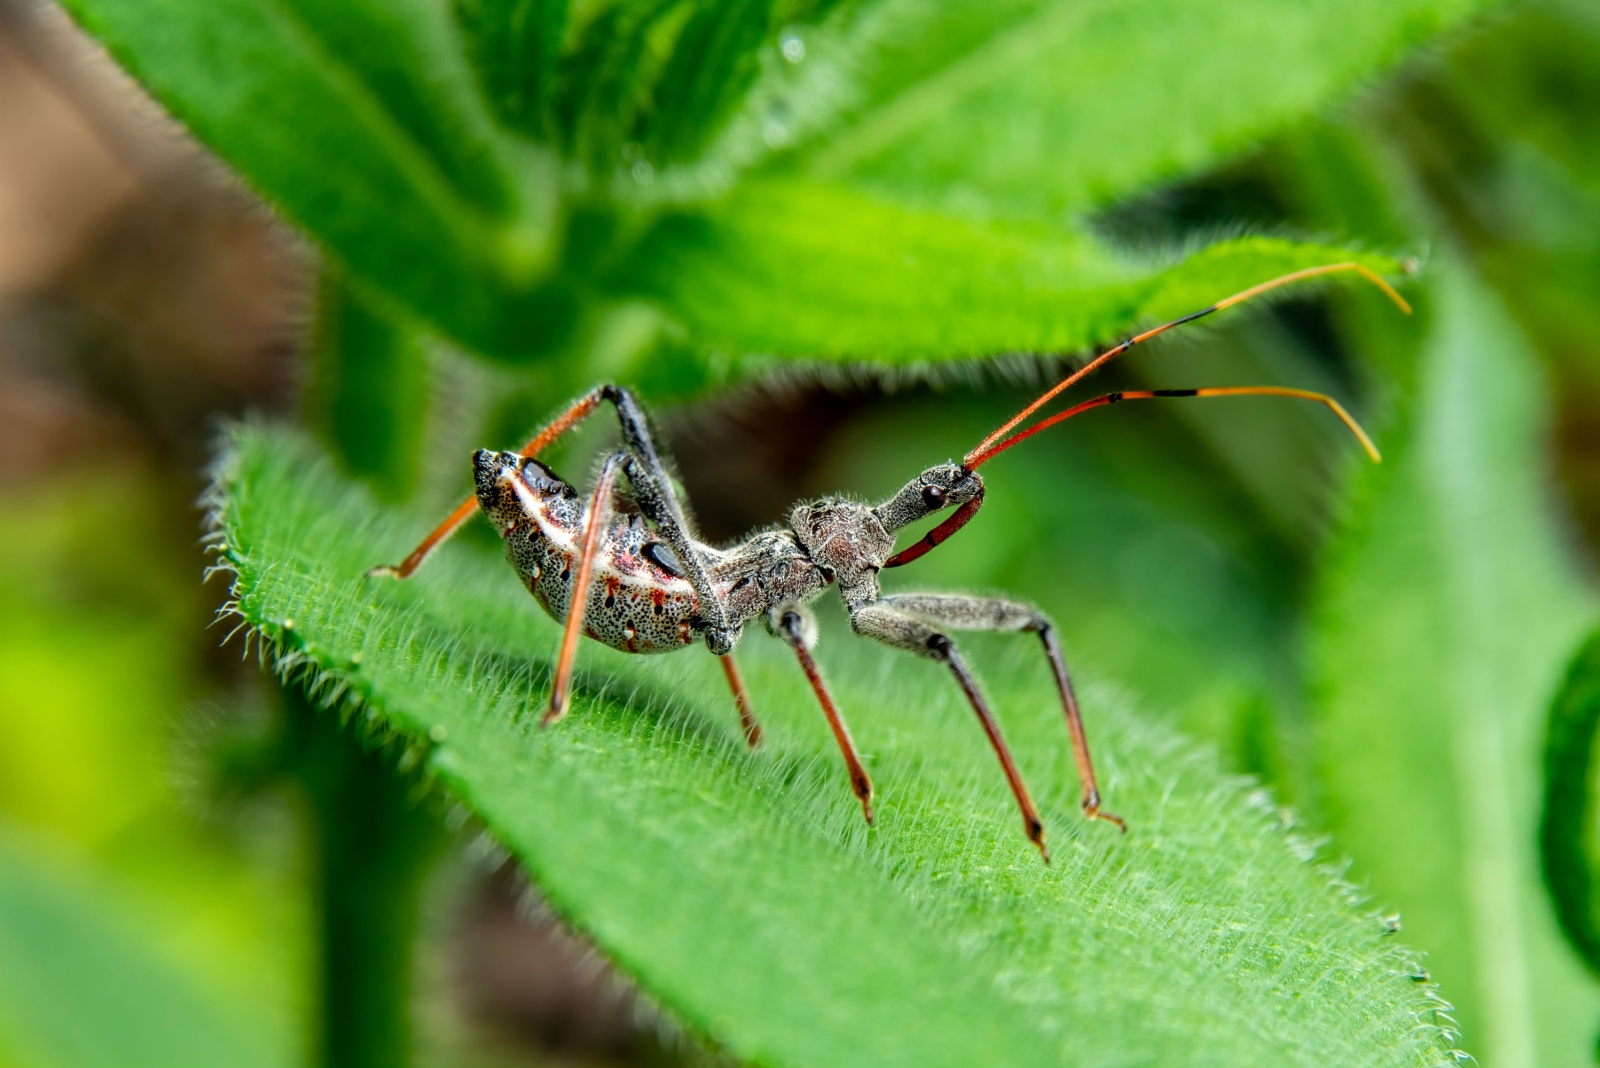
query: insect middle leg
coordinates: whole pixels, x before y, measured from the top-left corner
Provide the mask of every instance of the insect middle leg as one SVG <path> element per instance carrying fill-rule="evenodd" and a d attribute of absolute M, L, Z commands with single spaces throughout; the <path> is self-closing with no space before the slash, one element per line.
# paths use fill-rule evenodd
<path fill-rule="evenodd" d="M 873 784 L 863 766 L 848 728 L 832 698 L 810 653 L 810 648 L 814 641 L 815 626 L 808 613 L 800 605 L 788 604 L 775 609 L 772 616 L 774 630 L 793 648 L 825 714 L 846 763 L 853 792 L 861 803 L 866 821 L 871 825 L 873 818 L 872 801 L 874 793 Z"/>
<path fill-rule="evenodd" d="M 1086 817 L 1110 822 L 1125 832 L 1126 824 L 1121 818 L 1102 809 L 1097 779 L 1073 686 L 1065 664 L 1055 627 L 1047 616 L 1030 606 L 1004 599 L 940 593 L 914 593 L 884 596 L 877 602 L 928 621 L 959 629 L 1031 632 L 1039 636 L 1057 686 L 1070 736 L 1081 787 L 1081 809 Z"/>

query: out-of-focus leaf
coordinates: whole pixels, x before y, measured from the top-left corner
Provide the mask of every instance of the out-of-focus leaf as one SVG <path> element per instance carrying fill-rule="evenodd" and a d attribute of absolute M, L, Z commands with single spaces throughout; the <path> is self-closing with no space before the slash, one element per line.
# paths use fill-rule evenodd
<path fill-rule="evenodd" d="M 1596 734 L 1600 726 L 1600 636 L 1592 636 L 1580 648 L 1568 670 L 1565 684 L 1551 706 L 1545 742 L 1544 765 L 1544 792 L 1541 837 L 1543 874 L 1564 934 L 1592 972 L 1600 976 L 1600 886 L 1595 878 L 1600 862 L 1597 856 L 1594 757 Z"/>
<path fill-rule="evenodd" d="M 720 3 L 706 4 L 693 13 L 677 39 L 673 54 L 662 75 L 660 88 L 653 98 L 654 116 L 642 148 L 653 157 L 666 164 L 695 158 L 744 96 L 758 69 L 757 48 L 768 35 L 772 0 L 724 0 Z"/>
<path fill-rule="evenodd" d="M 540 140 L 555 142 L 553 100 L 569 5 L 568 0 L 455 0 L 454 5 L 470 60 L 481 81 L 484 94 L 503 122 Z"/>
<path fill-rule="evenodd" d="M 671 31 L 681 27 L 681 19 L 665 21 L 675 11 L 681 16 L 689 10 L 661 0 L 628 0 L 592 8 L 587 19 L 567 32 L 577 36 L 569 55 L 563 57 L 553 105 L 558 141 L 564 153 L 582 164 L 592 174 L 603 175 L 637 161 L 634 151 L 624 154 L 663 58 L 653 44 L 651 31 Z"/>
<path fill-rule="evenodd" d="M 347 267 L 463 341 L 497 353 L 515 354 L 534 346 L 529 337 L 558 327 L 564 301 L 541 286 L 558 250 L 556 168 L 551 153 L 512 140 L 492 122 L 468 70 L 446 8 L 435 0 L 316 2 L 312 0 L 222 0 L 200 4 L 166 1 L 72 0 L 65 6 L 194 134 L 241 170 L 254 186 L 304 227 Z"/>
<path fill-rule="evenodd" d="M 426 748 L 427 766 L 513 849 L 551 902 L 689 1027 L 742 1058 L 765 1064 L 1439 1064 L 1447 1058 L 1428 990 L 1412 983 L 1381 925 L 1347 900 L 1284 834 L 1278 815 L 1112 697 L 1087 698 L 1110 799 L 1133 825 L 1127 837 L 1077 818 L 1070 750 L 1039 651 L 1018 644 L 988 686 L 1054 836 L 1055 864 L 1045 868 L 1027 843 L 990 753 L 945 673 L 862 642 L 834 641 L 835 617 L 820 656 L 880 787 L 877 824 L 867 829 L 793 656 L 754 635 L 739 650 L 768 738 L 757 754 L 744 751 L 716 665 L 707 656 L 629 657 L 586 644 L 582 695 L 558 730 L 536 729 L 558 630 L 490 555 L 453 544 L 413 583 L 373 585 L 361 571 L 404 550 L 422 522 L 376 511 L 293 436 L 250 428 L 240 433 L 218 490 L 223 551 L 237 573 L 238 608 L 285 659 L 362 702 L 365 715 Z"/>
<path fill-rule="evenodd" d="M 140 914 L 160 931 L 160 945 L 186 971 L 228 987 L 228 999 L 290 1031 L 298 1000 L 293 991 L 308 925 L 290 866 L 274 862 L 274 843 L 291 844 L 257 823 L 264 852 L 247 856 L 223 830 L 214 808 L 203 819 L 195 803 L 204 791 L 193 780 L 207 775 L 198 756 L 213 734 L 217 713 L 203 711 L 207 676 L 200 660 L 220 632 L 202 630 L 212 611 L 198 584 L 185 501 L 131 456 L 112 449 L 93 467 L 97 492 L 84 494 L 80 477 L 63 477 L 56 486 L 0 501 L 0 697 L 0 826 L 9 827 L 81 857 L 146 903 Z M 17 1067 L 0 1052 L 0 1065 Z"/>
<path fill-rule="evenodd" d="M 475 350 L 520 359 L 569 343 L 609 293 L 592 273 L 669 277 L 680 290 L 700 271 L 673 245 L 687 244 L 778 294 L 793 285 L 796 299 L 779 307 L 734 307 L 763 328 L 706 331 L 705 343 L 795 356 L 988 354 L 1007 347 L 1073 348 L 1134 310 L 1120 284 L 1148 273 L 1118 265 L 1080 236 L 1055 232 L 1071 212 L 1203 164 L 1329 102 L 1412 43 L 1460 19 L 1472 0 L 1407 0 L 1407 4 L 1215 11 L 1150 0 L 1131 10 L 1036 2 L 951 7 L 918 0 L 711 4 L 628 0 L 598 5 L 484 0 L 377 2 L 234 0 L 198 5 L 71 0 L 68 7 L 182 120 L 309 230 L 354 277 Z M 1053 324 L 1011 337 L 982 322 L 955 328 L 867 280 L 904 274 L 905 258 L 970 257 L 1001 272 L 986 285 L 1016 289 L 1022 306 L 1010 316 Z M 749 164 L 806 136 L 808 149 L 774 165 L 884 194 L 883 203 L 823 186 L 784 199 L 769 184 L 652 230 L 616 202 L 683 202 L 729 191 Z M 983 285 L 911 271 L 933 300 L 995 302 Z M 727 293 L 673 294 L 673 309 L 697 326 Z M 579 190 L 587 223 L 569 237 L 557 187 Z M 1046 221 L 1039 235 L 985 226 L 984 215 Z M 909 233 L 930 204 L 947 240 Z M 824 220 L 794 198 L 833 197 L 838 210 Z M 1038 306 L 1066 296 L 1083 306 L 1041 317 Z M 878 333 L 901 337 L 900 352 L 883 353 Z M 876 332 L 846 321 L 853 313 L 876 317 Z M 759 216 L 800 210 L 798 220 Z"/>
<path fill-rule="evenodd" d="M 712 210 L 670 216 L 661 222 L 617 285 L 625 290 L 656 299 L 688 327 L 694 342 L 724 352 L 897 363 L 1016 352 L 1071 352 L 1152 319 L 1188 313 L 1255 283 L 1307 266 L 1357 258 L 1383 274 L 1397 271 L 1394 261 L 1322 245 L 1249 237 L 1219 244 L 1170 267 L 1123 264 L 1077 232 L 1031 223 L 983 223 L 902 207 L 837 186 L 754 181 Z"/>
<path fill-rule="evenodd" d="M 1500 136 L 1512 145 L 1531 146 L 1548 159 L 1558 163 L 1593 196 L 1600 196 L 1600 139 L 1597 135 L 1596 116 L 1600 114 L 1600 66 L 1593 61 L 1600 48 L 1600 21 L 1589 4 L 1559 1 L 1522 7 L 1497 33 L 1480 36 L 1456 50 L 1440 79 Z"/>
<path fill-rule="evenodd" d="M 157 938 L 120 900 L 117 888 L 57 870 L 8 834 L 0 834 L 0 1053 L 22 1068 L 265 1068 L 293 1064 L 290 1039 L 238 1006 L 225 1003 L 196 976 L 186 973 L 166 956 Z"/>
<path fill-rule="evenodd" d="M 1337 536 L 1320 588 L 1313 638 L 1316 750 L 1323 805 L 1338 845 L 1356 858 L 1355 873 L 1383 904 L 1400 907 L 1409 937 L 1428 950 L 1427 966 L 1458 1006 L 1466 1046 L 1489 1065 L 1589 1064 L 1600 995 L 1561 942 L 1539 886 L 1536 850 L 1539 749 L 1543 712 L 1569 650 L 1592 615 L 1593 601 L 1568 563 L 1552 522 L 1538 449 L 1547 415 L 1532 354 L 1494 298 L 1462 269 L 1447 260 L 1439 265 L 1434 325 L 1412 396 L 1402 398 L 1403 419 L 1386 438 L 1388 460 L 1359 475 L 1351 517 Z"/>
<path fill-rule="evenodd" d="M 843 26 L 815 40 L 807 53 L 856 76 L 849 88 L 837 88 L 843 114 L 807 148 L 802 165 L 817 178 L 846 178 L 920 202 L 1006 216 L 1024 213 L 1054 219 L 1208 166 L 1269 133 L 1326 107 L 1413 47 L 1487 5 L 1471 0 L 1328 0 L 1284 6 L 1263 0 L 1222 5 L 1163 0 L 1109 4 L 1016 0 L 980 5 L 942 4 L 932 0 L 894 0 L 842 9 Z M 849 59 L 831 58 L 829 48 L 843 49 Z"/>
<path fill-rule="evenodd" d="M 571 6 L 564 0 L 458 0 L 456 6 L 471 54 L 490 102 L 510 127 L 556 146 L 584 167 L 597 190 L 619 193 L 625 200 L 694 197 L 726 189 L 741 167 L 769 149 L 759 136 L 735 158 L 726 151 L 705 153 L 745 102 L 753 80 L 776 62 L 781 48 L 773 33 L 779 20 L 815 21 L 837 0 L 690 0 L 628 0 Z"/>

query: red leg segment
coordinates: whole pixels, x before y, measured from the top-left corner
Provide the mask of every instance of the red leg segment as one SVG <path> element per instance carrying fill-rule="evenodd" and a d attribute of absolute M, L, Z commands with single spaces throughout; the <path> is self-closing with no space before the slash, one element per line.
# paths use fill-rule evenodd
<path fill-rule="evenodd" d="M 745 684 L 731 653 L 718 657 L 734 697 L 747 743 L 752 750 L 760 745 L 763 737 L 762 730 L 754 715 Z"/>
<path fill-rule="evenodd" d="M 1045 864 L 1049 864 L 1050 856 L 1045 841 L 1045 832 L 1042 820 L 999 729 L 998 725 L 976 685 L 975 681 L 951 643 L 945 640 L 946 661 L 977 716 L 999 760 L 1024 821 L 1026 835 L 1039 851 Z"/>
<path fill-rule="evenodd" d="M 870 825 L 873 819 L 872 801 L 874 793 L 872 782 L 862 764 L 848 728 L 838 710 L 805 643 L 800 616 L 796 611 L 785 612 L 781 622 L 782 633 L 792 646 L 825 714 L 847 766 L 852 789 L 862 806 L 866 822 Z"/>
<path fill-rule="evenodd" d="M 1039 631 L 1062 700 L 1081 786 L 1081 809 L 1086 817 L 1112 823 L 1126 834 L 1126 822 L 1118 816 L 1100 809 L 1100 793 L 1083 723 L 1074 692 L 1054 628 L 1047 625 Z"/>

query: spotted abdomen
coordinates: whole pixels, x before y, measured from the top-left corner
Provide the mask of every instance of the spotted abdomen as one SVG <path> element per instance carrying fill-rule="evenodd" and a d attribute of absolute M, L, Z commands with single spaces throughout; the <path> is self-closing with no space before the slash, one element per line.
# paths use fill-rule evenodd
<path fill-rule="evenodd" d="M 512 453 L 479 452 L 476 460 L 479 505 L 504 539 L 509 560 L 527 588 L 555 620 L 567 620 L 578 548 L 588 508 L 572 487 L 540 463 Z M 657 539 L 625 497 L 617 496 L 616 511 L 593 565 L 585 622 L 585 635 L 618 649 L 635 653 L 671 652 L 691 644 L 699 637 L 698 600 L 691 585 L 645 555 L 645 547 Z"/>

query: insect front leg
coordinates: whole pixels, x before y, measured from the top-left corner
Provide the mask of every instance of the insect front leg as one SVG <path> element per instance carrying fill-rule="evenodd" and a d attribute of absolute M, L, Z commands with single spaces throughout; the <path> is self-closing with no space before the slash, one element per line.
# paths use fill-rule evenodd
<path fill-rule="evenodd" d="M 874 790 L 871 780 L 863 766 L 848 728 L 833 700 L 810 653 L 810 648 L 815 642 L 815 623 L 808 611 L 793 602 L 777 606 L 770 615 L 773 630 L 792 646 L 822 708 L 846 763 L 853 791 L 862 805 L 864 816 L 869 825 L 873 819 L 872 802 Z"/>
<path fill-rule="evenodd" d="M 1107 821 L 1126 831 L 1126 824 L 1120 817 L 1102 810 L 1099 789 L 1079 708 L 1054 627 L 1048 617 L 1030 606 L 1004 599 L 940 593 L 916 593 L 884 596 L 879 603 L 928 621 L 958 629 L 1031 632 L 1039 635 L 1057 685 L 1069 731 L 1081 785 L 1081 807 L 1085 817 Z"/>
<path fill-rule="evenodd" d="M 1022 816 L 1028 838 L 1038 849 L 1047 865 L 1049 860 L 1042 821 L 990 710 L 952 640 L 938 629 L 909 612 L 889 604 L 886 598 L 851 609 L 851 626 L 859 633 L 893 647 L 945 664 L 951 671 L 978 718 L 999 760 Z"/>

